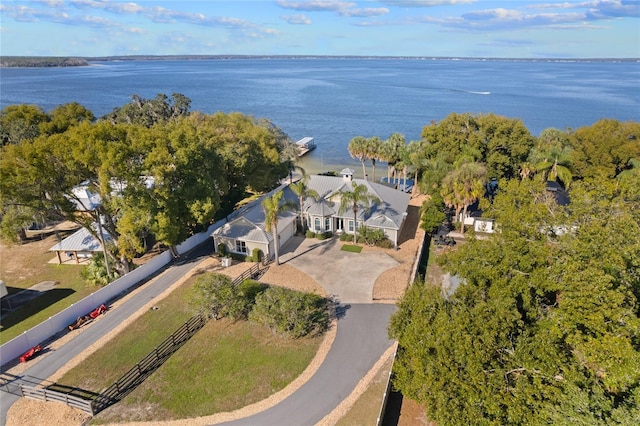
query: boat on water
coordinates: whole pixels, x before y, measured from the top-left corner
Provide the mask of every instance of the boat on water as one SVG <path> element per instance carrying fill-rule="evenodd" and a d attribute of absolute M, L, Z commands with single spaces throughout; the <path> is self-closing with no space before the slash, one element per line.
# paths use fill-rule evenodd
<path fill-rule="evenodd" d="M 313 137 L 305 137 L 296 142 L 296 145 L 298 149 L 298 156 L 301 157 L 305 155 L 316 147 L 315 142 Z"/>

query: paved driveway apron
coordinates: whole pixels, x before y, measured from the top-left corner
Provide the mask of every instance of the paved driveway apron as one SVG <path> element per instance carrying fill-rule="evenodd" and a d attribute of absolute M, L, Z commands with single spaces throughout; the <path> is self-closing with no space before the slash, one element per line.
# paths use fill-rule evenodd
<path fill-rule="evenodd" d="M 300 239 L 296 237 L 297 241 L 293 241 L 283 248 L 285 252 L 282 256 L 282 263 L 287 263 L 306 273 L 317 281 L 329 295 L 337 296 L 338 300 L 343 303 L 372 303 L 373 287 L 378 276 L 383 272 L 398 265 L 397 261 L 385 253 L 376 253 L 370 252 L 354 253 L 341 250 L 342 243 L 336 237 L 330 240 L 320 241 L 313 239 Z"/>

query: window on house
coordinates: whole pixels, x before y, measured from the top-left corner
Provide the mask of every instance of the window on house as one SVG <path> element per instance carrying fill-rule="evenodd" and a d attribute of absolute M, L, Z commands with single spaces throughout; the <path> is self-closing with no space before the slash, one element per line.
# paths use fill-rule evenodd
<path fill-rule="evenodd" d="M 320 218 L 316 217 L 314 221 L 314 230 L 316 231 L 320 231 L 320 222 L 321 224 Z"/>
<path fill-rule="evenodd" d="M 354 222 L 353 220 L 349 220 L 348 223 L 348 232 L 354 232 Z"/>
<path fill-rule="evenodd" d="M 325 218 L 325 231 L 327 231 L 331 230 L 331 218 Z"/>
<path fill-rule="evenodd" d="M 247 253 L 246 241 L 237 240 L 235 242 L 235 251 L 239 253 Z"/>

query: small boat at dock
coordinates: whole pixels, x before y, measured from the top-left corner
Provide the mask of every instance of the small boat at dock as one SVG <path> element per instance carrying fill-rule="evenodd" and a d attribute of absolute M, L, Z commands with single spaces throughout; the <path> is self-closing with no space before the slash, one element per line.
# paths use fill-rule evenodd
<path fill-rule="evenodd" d="M 298 149 L 298 156 L 301 157 L 305 155 L 316 147 L 315 142 L 313 137 L 305 137 L 296 142 L 296 145 Z"/>

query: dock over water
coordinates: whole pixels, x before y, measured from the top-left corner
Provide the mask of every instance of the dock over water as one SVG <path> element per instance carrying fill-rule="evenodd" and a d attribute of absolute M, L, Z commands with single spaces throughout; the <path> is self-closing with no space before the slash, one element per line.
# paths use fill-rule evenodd
<path fill-rule="evenodd" d="M 301 157 L 305 155 L 316 147 L 315 142 L 313 137 L 305 137 L 296 142 L 296 145 L 298 149 L 298 156 Z"/>

